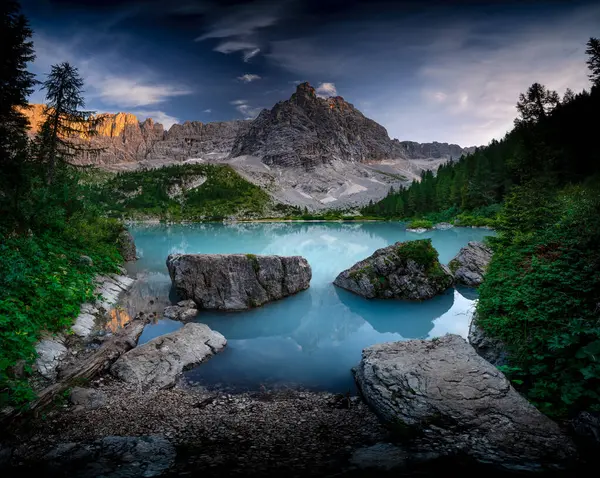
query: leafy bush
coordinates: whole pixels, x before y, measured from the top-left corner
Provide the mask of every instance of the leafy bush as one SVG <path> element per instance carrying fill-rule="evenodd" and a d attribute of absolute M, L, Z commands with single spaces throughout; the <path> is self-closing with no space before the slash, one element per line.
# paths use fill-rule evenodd
<path fill-rule="evenodd" d="M 425 219 L 414 219 L 406 226 L 411 229 L 416 229 L 420 228 L 429 229 L 433 228 L 433 222 Z"/>
<path fill-rule="evenodd" d="M 429 269 L 439 264 L 438 259 L 438 252 L 432 245 L 431 239 L 420 239 L 422 240 L 408 241 L 400 244 L 397 250 L 398 255 L 405 260 L 412 260 L 428 269 Z"/>
<path fill-rule="evenodd" d="M 24 404 L 33 397 L 25 377 L 16 372 L 15 365 L 23 360 L 26 374 L 31 371 L 30 367 L 35 359 L 34 347 L 42 332 L 59 332 L 70 326 L 79 312 L 80 303 L 93 299 L 93 278 L 99 272 L 114 272 L 122 259 L 116 245 L 117 237 L 122 228 L 118 222 L 101 218 L 84 220 L 80 217 L 73 217 L 62 231 L 56 230 L 29 236 L 0 236 L 0 403 Z M 93 266 L 86 265 L 79 260 L 82 254 L 92 258 Z"/>
<path fill-rule="evenodd" d="M 536 187 L 524 186 L 515 190 L 508 199 L 505 211 L 500 220 L 501 236 L 496 240 L 495 253 L 486 275 L 486 281 L 479 287 L 480 297 L 477 308 L 479 325 L 489 334 L 499 338 L 508 346 L 511 365 L 504 370 L 519 389 L 544 412 L 553 415 L 563 415 L 583 409 L 600 410 L 600 315 L 600 198 L 600 187 L 570 187 L 560 194 L 551 196 Z"/>

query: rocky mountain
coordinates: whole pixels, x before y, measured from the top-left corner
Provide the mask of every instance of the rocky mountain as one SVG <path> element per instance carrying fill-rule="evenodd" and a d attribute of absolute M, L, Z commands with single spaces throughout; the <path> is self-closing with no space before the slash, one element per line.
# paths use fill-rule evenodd
<path fill-rule="evenodd" d="M 405 141 L 391 140 L 385 128 L 367 117 L 340 96 L 325 98 L 317 96 L 314 88 L 306 82 L 299 85 L 289 100 L 279 102 L 270 110 L 263 110 L 250 126 L 246 132 L 238 137 L 233 146 L 231 156 L 250 155 L 261 157 L 265 164 L 287 167 L 292 166 L 300 166 L 310 168 L 336 160 L 359 162 L 379 161 L 385 159 L 444 159 L 457 158 L 466 151 L 457 145 L 436 142 L 423 144 Z"/>
<path fill-rule="evenodd" d="M 384 127 L 366 117 L 340 96 L 324 99 L 317 96 L 314 88 L 305 82 L 299 85 L 289 100 L 279 102 L 270 110 L 263 110 L 250 126 L 248 131 L 238 137 L 231 152 L 231 156 L 250 155 L 262 157 L 264 164 L 282 166 L 301 166 L 309 168 L 335 160 L 359 162 L 389 158 L 402 157 L 400 143 L 391 141 Z"/>
<path fill-rule="evenodd" d="M 174 125 L 167 131 L 160 125 L 149 118 L 141 123 L 134 114 L 121 112 L 114 114 L 99 114 L 100 121 L 96 129 L 97 135 L 89 139 L 91 149 L 102 149 L 97 153 L 85 155 L 77 159 L 80 164 L 93 164 L 108 165 L 143 161 L 150 159 L 161 159 L 171 161 L 179 161 L 212 153 L 228 154 L 231 150 L 234 141 L 238 134 L 248 127 L 248 121 L 217 122 L 213 123 L 189 122 Z M 43 110 L 45 105 L 33 104 L 21 111 L 30 119 L 31 135 L 37 134 L 44 120 Z"/>
<path fill-rule="evenodd" d="M 420 143 L 409 141 L 402 141 L 400 143 L 405 152 L 406 157 L 412 159 L 440 159 L 449 160 L 447 159 L 457 160 L 461 155 L 474 152 L 476 148 L 474 147 L 468 147 L 464 148 L 456 144 L 434 142 L 430 143 Z"/>
<path fill-rule="evenodd" d="M 86 140 L 98 153 L 84 155 L 77 160 L 82 164 L 96 164 L 111 170 L 128 170 L 186 162 L 228 163 L 246 179 L 268 191 L 277 201 L 310 209 L 335 208 L 350 208 L 381 199 L 393 187 L 400 187 L 417 178 L 424 169 L 434 170 L 443 163 L 473 149 L 445 143 L 418 143 L 390 138 L 385 128 L 367 117 L 341 97 L 319 98 L 311 84 L 301 83 L 290 99 L 277 103 L 271 110 L 263 110 L 255 120 L 204 123 L 193 121 L 174 125 L 167 131 L 150 119 L 141 122 L 131 113 L 103 114 L 95 136 Z M 32 136 L 38 131 L 43 120 L 43 105 L 32 105 L 23 112 L 30 118 Z"/>

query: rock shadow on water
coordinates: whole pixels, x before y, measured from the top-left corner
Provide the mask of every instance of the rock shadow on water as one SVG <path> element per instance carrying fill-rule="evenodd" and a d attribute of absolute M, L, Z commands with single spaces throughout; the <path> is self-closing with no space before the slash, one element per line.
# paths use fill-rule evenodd
<path fill-rule="evenodd" d="M 434 321 L 452 308 L 454 301 L 454 289 L 450 288 L 443 293 L 431 299 L 419 302 L 393 299 L 367 300 L 341 288 L 334 288 L 341 302 L 352 312 L 360 316 L 374 328 L 378 333 L 396 333 L 407 339 L 418 338 L 425 338 L 434 327 Z"/>
<path fill-rule="evenodd" d="M 201 310 L 195 321 L 207 324 L 212 329 L 221 333 L 229 340 L 243 340 L 270 337 L 285 336 L 291 336 L 300 325 L 303 319 L 309 312 L 312 306 L 312 298 L 309 291 L 303 291 L 294 295 L 264 305 L 260 307 L 243 311 L 228 312 L 222 311 L 207 311 Z"/>

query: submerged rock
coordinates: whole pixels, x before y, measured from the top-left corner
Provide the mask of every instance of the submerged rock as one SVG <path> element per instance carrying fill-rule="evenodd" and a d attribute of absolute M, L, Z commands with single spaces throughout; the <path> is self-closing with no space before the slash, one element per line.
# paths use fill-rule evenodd
<path fill-rule="evenodd" d="M 223 349 L 227 343 L 226 339 L 219 333 L 210 329 L 206 324 L 188 323 L 182 328 L 172 333 L 161 336 L 131 350 L 123 355 L 111 366 L 111 374 L 123 381 L 136 384 L 143 387 L 154 386 L 161 388 L 166 388 L 175 384 L 176 379 L 187 366 L 204 362 Z"/>
<path fill-rule="evenodd" d="M 118 238 L 118 242 L 121 253 L 125 261 L 133 261 L 137 259 L 136 252 L 136 248 L 133 236 L 131 234 L 128 230 L 123 230 L 120 234 Z"/>
<path fill-rule="evenodd" d="M 469 344 L 474 348 L 478 355 L 479 355 L 496 367 L 502 366 L 508 364 L 508 354 L 505 345 L 501 340 L 490 337 L 477 324 L 477 314 L 474 315 L 469 327 L 468 338 Z"/>
<path fill-rule="evenodd" d="M 453 279 L 452 275 L 446 266 L 440 264 L 438 260 L 438 253 L 433 247 L 430 239 L 402 242 L 375 251 L 372 255 L 339 274 L 335 280 L 334 284 L 364 297 L 369 298 L 389 298 L 419 300 L 428 299 L 442 292 L 452 285 Z"/>
<path fill-rule="evenodd" d="M 194 319 L 198 313 L 195 302 L 188 300 L 186 301 L 181 301 L 177 305 L 169 306 L 164 309 L 163 316 L 170 319 L 174 320 L 178 320 L 184 322 Z M 181 306 L 180 303 L 184 303 L 186 305 Z"/>
<path fill-rule="evenodd" d="M 405 438 L 408 446 L 417 453 L 431 453 L 439 456 L 466 455 L 480 462 L 514 470 L 535 471 L 564 467 L 575 457 L 575 449 L 570 439 L 562 433 L 557 424 L 546 417 L 515 391 L 501 372 L 478 355 L 467 342 L 456 334 L 429 341 L 417 340 L 379 344 L 366 348 L 356 372 L 356 380 L 365 399 L 383 419 Z"/>
<path fill-rule="evenodd" d="M 484 275 L 492 256 L 492 251 L 481 242 L 471 241 L 467 246 L 463 247 L 455 257 L 450 261 L 449 266 L 455 277 L 455 282 L 470 286 L 475 287 L 480 285 L 483 281 Z"/>
<path fill-rule="evenodd" d="M 267 256 L 247 254 L 170 254 L 167 260 L 167 265 L 172 282 L 181 298 L 194 300 L 198 307 L 206 309 L 239 310 L 257 307 L 269 302 L 294 294 L 309 287 L 312 274 L 311 268 L 305 258 L 298 256 L 285 257 L 281 256 Z"/>
<path fill-rule="evenodd" d="M 418 228 L 407 228 L 406 231 L 409 232 L 420 234 L 424 233 L 428 231 L 428 229 L 420 227 Z"/>
<path fill-rule="evenodd" d="M 454 225 L 446 222 L 441 222 L 434 225 L 434 229 L 439 230 L 445 230 L 450 229 L 454 227 Z"/>
<path fill-rule="evenodd" d="M 160 476 L 169 469 L 174 462 L 176 454 L 175 448 L 166 438 L 159 436 L 138 436 L 134 437 L 120 436 L 108 436 L 90 443 L 61 443 L 43 457 L 43 461 L 50 471 L 56 470 L 60 472 L 60 476 L 75 476 L 83 478 L 92 478 L 100 476 L 114 478 L 145 477 Z"/>

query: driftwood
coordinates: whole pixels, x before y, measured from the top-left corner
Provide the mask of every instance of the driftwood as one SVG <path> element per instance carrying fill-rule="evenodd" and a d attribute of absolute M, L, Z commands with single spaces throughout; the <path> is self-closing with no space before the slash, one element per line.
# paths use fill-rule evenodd
<path fill-rule="evenodd" d="M 135 318 L 124 327 L 103 343 L 101 347 L 91 355 L 79 363 L 72 366 L 59 375 L 59 381 L 47 387 L 40 392 L 37 399 L 30 404 L 29 411 L 39 410 L 51 403 L 56 395 L 63 392 L 67 389 L 72 386 L 73 382 L 79 380 L 88 380 L 105 371 L 123 354 L 136 346 L 137 341 L 149 319 L 145 318 Z"/>

